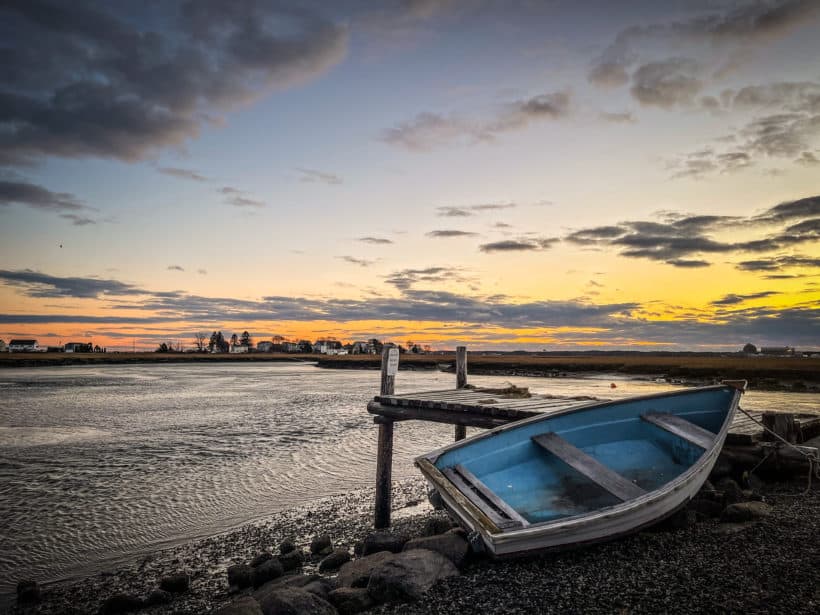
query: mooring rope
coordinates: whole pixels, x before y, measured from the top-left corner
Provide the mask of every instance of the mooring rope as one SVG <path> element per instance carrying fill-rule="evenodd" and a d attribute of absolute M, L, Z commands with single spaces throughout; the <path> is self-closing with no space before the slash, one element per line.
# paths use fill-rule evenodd
<path fill-rule="evenodd" d="M 807 489 L 802 493 L 807 494 L 811 488 L 813 475 L 820 479 L 820 457 L 815 453 L 809 453 L 802 450 L 794 444 L 789 442 L 779 434 L 775 432 L 738 405 L 737 408 L 751 420 L 764 430 L 801 455 L 807 460 L 809 466 L 808 471 Z M 749 473 L 751 475 L 768 459 L 771 453 L 767 453 L 764 457 Z"/>

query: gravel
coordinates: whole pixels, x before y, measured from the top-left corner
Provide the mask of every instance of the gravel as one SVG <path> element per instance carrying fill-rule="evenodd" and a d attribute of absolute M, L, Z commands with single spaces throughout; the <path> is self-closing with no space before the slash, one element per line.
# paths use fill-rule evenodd
<path fill-rule="evenodd" d="M 384 606 L 366 612 L 375 614 L 532 613 L 570 612 L 603 613 L 679 612 L 820 613 L 820 487 L 815 486 L 808 495 L 800 495 L 806 483 L 769 485 L 763 490 L 773 512 L 760 521 L 725 532 L 717 520 L 704 521 L 680 530 L 652 530 L 598 546 L 537 557 L 493 562 L 483 558 L 470 560 L 460 575 L 436 584 L 418 603 Z M 312 537 L 322 534 L 331 536 L 336 547 L 352 546 L 372 530 L 372 488 L 328 498 L 222 534 L 162 551 L 125 567 L 79 581 L 43 587 L 43 601 L 34 612 L 29 609 L 9 612 L 66 613 L 96 613 L 105 598 L 117 593 L 147 597 L 166 575 L 187 574 L 191 580 L 188 592 L 174 596 L 172 604 L 146 609 L 140 613 L 205 613 L 230 601 L 226 571 L 231 564 L 246 563 L 265 549 L 276 553 L 283 540 L 291 538 L 297 547 L 308 551 Z M 444 517 L 426 504 L 424 481 L 414 479 L 394 486 L 394 531 L 420 537 L 430 519 Z M 304 572 L 316 573 L 317 558 L 306 560 Z"/>

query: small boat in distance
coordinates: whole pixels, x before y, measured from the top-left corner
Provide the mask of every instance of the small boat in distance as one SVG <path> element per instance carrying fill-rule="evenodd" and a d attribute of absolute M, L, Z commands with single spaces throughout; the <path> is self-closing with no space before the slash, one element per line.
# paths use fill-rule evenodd
<path fill-rule="evenodd" d="M 471 532 L 471 542 L 497 557 L 611 540 L 646 527 L 676 512 L 696 494 L 711 472 L 722 447 L 746 382 L 736 382 L 564 408 L 500 427 L 416 458 L 416 465 L 440 495 L 450 513 Z"/>

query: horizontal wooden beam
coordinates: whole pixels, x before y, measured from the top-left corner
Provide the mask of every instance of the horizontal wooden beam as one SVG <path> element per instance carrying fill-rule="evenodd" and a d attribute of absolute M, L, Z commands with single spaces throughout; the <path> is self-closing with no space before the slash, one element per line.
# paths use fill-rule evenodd
<path fill-rule="evenodd" d="M 367 408 L 369 413 L 397 420 L 419 420 L 474 427 L 489 428 L 497 427 L 526 417 L 495 416 L 471 412 L 466 410 L 449 410 L 426 408 L 403 407 L 382 405 L 377 402 L 370 402 Z"/>

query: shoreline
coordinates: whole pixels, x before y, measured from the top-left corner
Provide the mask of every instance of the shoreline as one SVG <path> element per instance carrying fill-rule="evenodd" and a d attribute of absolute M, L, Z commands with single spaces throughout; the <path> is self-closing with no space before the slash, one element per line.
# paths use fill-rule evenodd
<path fill-rule="evenodd" d="M 460 613 L 532 613 L 552 611 L 706 612 L 722 608 L 737 611 L 813 612 L 820 597 L 815 571 L 820 562 L 816 515 L 820 502 L 820 484 L 804 495 L 805 480 L 801 477 L 793 483 L 767 483 L 760 489 L 773 508 L 772 515 L 742 528 L 708 519 L 680 528 L 661 526 L 611 542 L 576 550 L 520 559 L 493 561 L 476 556 L 464 568 L 461 575 L 439 582 L 417 603 L 381 605 L 367 613 L 439 613 L 451 615 L 456 604 Z M 139 611 L 147 613 L 204 613 L 230 603 L 242 594 L 229 594 L 226 570 L 232 564 L 247 562 L 263 550 L 274 550 L 285 538 L 292 538 L 298 548 L 307 548 L 314 534 L 331 535 L 335 546 L 352 547 L 372 530 L 372 489 L 360 489 L 341 496 L 332 496 L 217 535 L 174 546 L 113 570 L 71 582 L 44 586 L 43 600 L 35 609 L 11 606 L 10 613 L 96 613 L 105 599 L 115 593 L 148 594 L 163 576 L 182 572 L 190 576 L 190 590 L 176 596 L 171 604 Z M 419 477 L 394 485 L 394 510 L 398 511 L 392 532 L 417 535 L 430 519 L 447 517 L 444 513 L 432 510 L 426 502 L 425 482 Z M 303 573 L 316 574 L 316 562 L 307 561 Z"/>
<path fill-rule="evenodd" d="M 632 377 L 662 378 L 669 382 L 684 384 L 701 384 L 733 379 L 746 379 L 753 390 L 820 393 L 820 358 L 786 357 L 757 357 L 686 354 L 617 353 L 609 354 L 577 354 L 556 356 L 534 355 L 506 355 L 471 353 L 467 356 L 469 374 L 515 377 L 543 377 L 547 378 L 578 377 L 595 374 L 609 374 Z M 377 370 L 382 359 L 377 355 L 361 355 L 335 356 L 302 354 L 257 353 L 245 354 L 160 353 L 1 353 L 0 367 L 5 369 L 76 365 L 201 364 L 309 363 L 325 369 Z M 439 370 L 447 372 L 454 370 L 455 354 L 445 353 L 424 355 L 402 355 L 399 370 Z"/>

